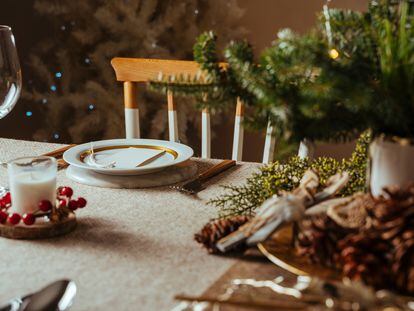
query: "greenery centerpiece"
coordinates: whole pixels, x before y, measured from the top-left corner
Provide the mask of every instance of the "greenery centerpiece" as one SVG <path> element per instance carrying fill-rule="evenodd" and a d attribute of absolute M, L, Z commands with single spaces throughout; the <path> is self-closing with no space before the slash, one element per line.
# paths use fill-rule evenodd
<path fill-rule="evenodd" d="M 307 169 L 315 170 L 320 179 L 319 187 L 326 187 L 327 177 L 344 170 L 350 173 L 349 183 L 336 196 L 347 196 L 348 203 L 332 200 L 326 210 L 314 209 L 312 213 L 304 213 L 295 220 L 297 227 L 293 232 L 297 254 L 307 257 L 312 263 L 336 269 L 342 276 L 368 284 L 378 289 L 388 288 L 407 294 L 414 294 L 413 272 L 414 244 L 412 208 L 413 187 L 386 189 L 386 196 L 373 197 L 369 194 L 350 195 L 365 189 L 368 147 L 371 143 L 371 192 L 379 195 L 384 185 L 414 180 L 414 166 L 410 162 L 414 155 L 414 148 L 411 144 L 414 134 L 414 40 L 413 7 L 411 1 L 376 0 L 370 2 L 367 12 L 361 12 L 324 8 L 314 29 L 305 35 L 298 35 L 289 30 L 279 32 L 277 40 L 255 60 L 250 44 L 244 42 L 230 43 L 224 51 L 227 68 L 220 67 L 213 33 L 206 33 L 199 37 L 194 49 L 194 55 L 205 74 L 201 79 L 182 77 L 174 80 L 167 78 L 152 82 L 153 87 L 197 97 L 201 105 L 211 109 L 224 108 L 234 104 L 238 96 L 249 108 L 247 124 L 263 129 L 270 121 L 278 130 L 278 134 L 293 142 L 323 140 L 342 140 L 351 138 L 366 130 L 370 132 L 361 137 L 351 158 L 340 163 L 331 158 L 303 159 L 294 156 L 284 163 L 275 163 L 264 167 L 241 186 L 226 186 L 227 192 L 210 202 L 220 208 L 220 218 L 210 222 L 195 236 L 196 241 L 203 244 L 211 253 L 225 252 L 234 246 L 241 247 L 246 240 L 250 245 L 268 238 L 285 219 L 281 207 L 293 209 L 284 195 L 293 195 Z"/>
<path fill-rule="evenodd" d="M 368 129 L 372 131 L 375 147 L 380 141 L 389 140 L 401 142 L 402 137 L 407 149 L 414 134 L 414 45 L 413 4 L 409 1 L 378 0 L 370 2 L 367 12 L 324 8 L 314 29 L 304 35 L 299 35 L 289 30 L 281 30 L 273 44 L 262 53 L 256 62 L 252 48 L 247 42 L 232 42 L 224 49 L 224 58 L 228 64 L 227 68 L 220 67 L 216 45 L 216 36 L 210 32 L 199 36 L 194 48 L 194 57 L 205 74 L 203 78 L 181 77 L 172 80 L 167 77 L 151 83 L 153 87 L 164 91 L 169 89 L 177 93 L 196 97 L 201 106 L 215 109 L 228 107 L 236 102 L 239 97 L 248 107 L 247 125 L 263 129 L 270 121 L 278 131 L 278 136 L 283 136 L 291 142 L 323 140 L 342 140 L 356 137 L 358 133 Z M 404 148 L 402 155 L 383 160 L 384 150 L 376 148 L 380 155 L 373 157 L 371 186 L 374 194 L 378 194 L 383 186 L 392 183 L 402 183 L 413 178 L 414 166 L 400 160 L 411 157 Z M 393 163 L 401 169 L 392 167 Z"/>

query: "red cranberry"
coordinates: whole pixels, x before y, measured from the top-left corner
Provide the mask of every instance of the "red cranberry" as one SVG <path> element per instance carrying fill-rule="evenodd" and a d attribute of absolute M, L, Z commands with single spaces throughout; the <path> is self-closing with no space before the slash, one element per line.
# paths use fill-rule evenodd
<path fill-rule="evenodd" d="M 16 225 L 20 222 L 21 218 L 21 216 L 17 213 L 13 213 L 8 216 L 8 222 L 12 225 Z"/>
<path fill-rule="evenodd" d="M 25 224 L 29 226 L 34 224 L 35 222 L 35 216 L 31 213 L 26 213 L 28 214 L 24 214 L 22 219 L 24 223 Z"/>
<path fill-rule="evenodd" d="M 8 192 L 3 196 L 2 200 L 6 205 L 11 204 L 11 196 L 10 192 Z"/>
<path fill-rule="evenodd" d="M 61 207 L 66 207 L 67 205 L 67 204 L 66 200 L 62 199 L 60 200 L 59 201 L 58 206 Z"/>
<path fill-rule="evenodd" d="M 46 212 L 47 212 L 52 209 L 52 203 L 50 201 L 46 200 L 43 200 L 38 203 L 38 207 L 41 211 Z"/>
<path fill-rule="evenodd" d="M 0 208 L 5 209 L 3 208 L 8 208 L 11 204 L 11 197 L 10 192 L 8 192 L 1 198 L 0 199 Z"/>
<path fill-rule="evenodd" d="M 79 206 L 78 207 L 78 202 L 75 200 L 70 200 L 68 205 L 69 209 L 73 210 L 73 211 L 77 209 Z"/>
<path fill-rule="evenodd" d="M 84 197 L 79 197 L 77 200 L 78 207 L 81 208 L 85 207 L 87 203 L 86 199 L 82 198 Z"/>
<path fill-rule="evenodd" d="M 72 197 L 73 193 L 73 192 L 72 188 L 68 187 L 62 187 L 59 192 L 60 195 L 68 197 Z"/>
<path fill-rule="evenodd" d="M 4 224 L 6 221 L 8 217 L 8 214 L 6 212 L 2 211 L 0 211 L 0 223 Z"/>

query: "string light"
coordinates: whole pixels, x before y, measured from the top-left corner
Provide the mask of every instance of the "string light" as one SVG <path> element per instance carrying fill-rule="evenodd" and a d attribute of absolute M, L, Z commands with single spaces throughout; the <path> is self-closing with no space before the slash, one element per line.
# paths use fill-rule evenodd
<path fill-rule="evenodd" d="M 197 15 L 199 14 L 199 10 L 197 9 L 195 9 L 194 14 Z"/>
<path fill-rule="evenodd" d="M 42 99 L 42 104 L 47 104 L 48 100 L 45 98 Z"/>
<path fill-rule="evenodd" d="M 27 117 L 31 117 L 33 115 L 32 111 L 26 111 L 26 113 L 25 113 Z"/>
<path fill-rule="evenodd" d="M 92 104 L 91 103 L 88 107 L 89 110 L 94 110 L 95 108 L 96 107 Z"/>
<path fill-rule="evenodd" d="M 61 78 L 62 77 L 62 73 L 60 72 L 56 72 L 55 75 L 56 78 Z"/>
<path fill-rule="evenodd" d="M 53 135 L 54 139 L 59 139 L 60 135 L 58 133 L 54 133 Z"/>
<path fill-rule="evenodd" d="M 86 64 L 90 64 L 91 63 L 91 59 L 87 57 L 87 58 L 84 59 L 84 61 Z"/>
<path fill-rule="evenodd" d="M 333 59 L 337 59 L 339 56 L 339 52 L 335 49 L 334 48 L 329 51 L 329 56 Z"/>
<path fill-rule="evenodd" d="M 57 90 L 57 89 L 56 85 L 53 85 L 50 87 L 51 91 L 56 92 Z"/>

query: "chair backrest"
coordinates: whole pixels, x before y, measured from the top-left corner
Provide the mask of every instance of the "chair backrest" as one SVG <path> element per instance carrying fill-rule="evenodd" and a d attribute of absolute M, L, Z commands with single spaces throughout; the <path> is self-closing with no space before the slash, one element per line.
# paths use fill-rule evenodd
<path fill-rule="evenodd" d="M 163 60 L 155 59 L 124 58 L 113 58 L 111 63 L 115 71 L 117 80 L 123 82 L 124 86 L 125 121 L 126 133 L 127 138 L 140 138 L 139 117 L 139 110 L 137 98 L 136 84 L 157 79 L 160 73 L 168 76 L 184 74 L 182 75 L 194 76 L 200 73 L 200 68 L 197 62 L 191 61 Z M 244 130 L 243 126 L 244 108 L 242 101 L 238 100 L 236 104 L 232 159 L 239 161 L 242 160 L 243 144 L 243 134 Z M 167 93 L 169 133 L 169 141 L 178 141 L 177 107 L 172 92 Z M 202 158 L 209 158 L 211 154 L 211 143 L 210 112 L 205 108 L 202 112 Z M 263 163 L 272 163 L 275 146 L 275 130 L 269 123 L 266 133 L 265 146 L 263 156 Z M 226 68 L 226 64 L 222 62 L 221 66 Z"/>

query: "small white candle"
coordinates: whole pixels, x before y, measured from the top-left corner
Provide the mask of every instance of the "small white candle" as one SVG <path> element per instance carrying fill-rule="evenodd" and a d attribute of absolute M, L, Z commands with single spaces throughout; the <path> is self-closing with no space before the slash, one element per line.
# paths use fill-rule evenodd
<path fill-rule="evenodd" d="M 12 206 L 9 212 L 15 212 L 22 215 L 25 213 L 32 213 L 38 210 L 38 203 L 43 200 L 49 200 L 54 206 L 56 198 L 56 175 L 57 171 L 55 158 L 39 157 L 37 158 L 28 158 L 18 159 L 9 163 L 9 184 L 12 202 Z"/>
<path fill-rule="evenodd" d="M 38 178 L 31 173 L 21 173 L 10 178 L 10 189 L 12 201 L 12 211 L 13 211 L 22 215 L 25 213 L 34 213 L 38 208 L 38 203 L 43 200 L 48 200 L 54 205 L 56 198 L 56 177 L 44 176 Z"/>

